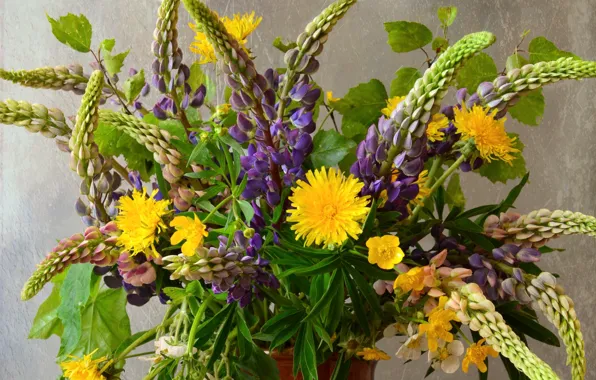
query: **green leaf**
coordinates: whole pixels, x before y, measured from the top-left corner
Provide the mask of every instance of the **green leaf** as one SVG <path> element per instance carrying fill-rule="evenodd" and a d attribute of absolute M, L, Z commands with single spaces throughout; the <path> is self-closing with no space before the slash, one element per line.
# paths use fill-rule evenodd
<path fill-rule="evenodd" d="M 113 56 L 109 53 L 104 54 L 103 58 L 104 64 L 106 70 L 110 76 L 114 76 L 120 72 L 126 58 L 130 51 L 130 49 L 118 54 Z"/>
<path fill-rule="evenodd" d="M 105 39 L 101 42 L 100 46 L 101 50 L 111 52 L 113 48 L 115 45 L 115 39 Z"/>
<path fill-rule="evenodd" d="M 318 301 L 312 308 L 308 314 L 303 320 L 303 322 L 309 321 L 318 316 L 329 303 L 332 299 L 335 294 L 336 290 L 341 286 L 343 286 L 344 279 L 343 278 L 343 272 L 340 270 L 335 270 L 333 273 L 327 289 L 323 295 Z"/>
<path fill-rule="evenodd" d="M 540 88 L 529 92 L 520 98 L 517 104 L 510 108 L 508 112 L 515 119 L 527 125 L 536 126 L 540 124 L 544 115 L 545 105 L 545 100 L 542 89 Z"/>
<path fill-rule="evenodd" d="M 139 72 L 126 80 L 122 86 L 125 96 L 129 103 L 133 101 L 138 97 L 142 90 L 145 85 L 145 75 L 144 70 L 140 70 Z"/>
<path fill-rule="evenodd" d="M 87 18 L 82 13 L 79 16 L 69 13 L 67 15 L 61 17 L 57 20 L 46 14 L 46 16 L 51 25 L 53 34 L 59 41 L 77 51 L 85 53 L 90 51 L 92 32 L 92 27 Z"/>
<path fill-rule="evenodd" d="M 304 378 L 307 379 L 318 380 L 316 350 L 312 328 L 310 324 L 302 324 L 296 340 L 294 358 L 294 362 L 299 361 L 299 368 L 302 373 Z M 294 363 L 294 373 L 296 376 L 298 367 L 297 369 L 296 363 Z"/>
<path fill-rule="evenodd" d="M 446 191 L 446 202 L 452 210 L 454 207 L 465 208 L 466 200 L 461 186 L 460 177 L 458 173 L 456 173 L 451 176 Z"/>
<path fill-rule="evenodd" d="M 526 184 L 529 178 L 529 173 L 526 173 L 522 179 L 519 184 L 512 188 L 508 195 L 499 205 L 496 212 L 505 212 L 512 207 L 519 196 L 522 190 Z"/>
<path fill-rule="evenodd" d="M 346 95 L 338 101 L 333 103 L 334 109 L 344 116 L 344 122 L 348 121 L 351 123 L 359 123 L 363 125 L 367 128 L 373 123 L 377 121 L 382 114 L 381 110 L 386 107 L 387 92 L 383 83 L 375 78 L 366 83 L 362 83 L 350 89 Z"/>
<path fill-rule="evenodd" d="M 487 54 L 483 52 L 480 52 L 468 60 L 460 70 L 457 75 L 457 83 L 459 88 L 467 88 L 470 93 L 474 93 L 476 91 L 479 84 L 486 81 L 491 81 L 497 77 L 497 68 L 492 58 Z"/>
<path fill-rule="evenodd" d="M 444 27 L 448 27 L 452 25 L 456 18 L 458 10 L 457 7 L 453 6 L 449 6 L 445 7 L 439 7 L 437 11 L 437 14 L 442 26 Z"/>
<path fill-rule="evenodd" d="M 200 324 L 196 334 L 195 339 L 194 347 L 201 348 L 213 335 L 218 326 L 221 326 L 222 322 L 234 315 L 233 310 L 236 306 L 236 303 L 228 304 L 210 319 Z"/>
<path fill-rule="evenodd" d="M 442 52 L 446 50 L 449 46 L 449 41 L 443 37 L 439 36 L 434 38 L 431 45 L 433 50 L 438 52 Z"/>
<path fill-rule="evenodd" d="M 396 71 L 395 76 L 391 83 L 390 90 L 390 97 L 401 96 L 406 96 L 413 87 L 417 79 L 421 78 L 421 75 L 418 69 L 411 67 L 402 67 Z"/>
<path fill-rule="evenodd" d="M 230 305 L 229 310 L 216 336 L 212 347 L 213 349 L 211 356 L 207 364 L 207 368 L 212 369 L 214 364 L 220 357 L 225 345 L 232 327 L 235 313 L 234 313 L 237 303 L 235 302 Z"/>
<path fill-rule="evenodd" d="M 383 312 L 379 303 L 379 297 L 375 292 L 373 286 L 369 284 L 361 274 L 358 269 L 349 265 L 345 266 L 347 271 L 355 282 L 358 287 L 360 291 L 371 308 L 378 316 L 382 316 Z"/>
<path fill-rule="evenodd" d="M 193 92 L 200 87 L 201 84 L 205 85 L 207 92 L 206 91 L 205 101 L 215 100 L 216 96 L 216 85 L 207 74 L 203 72 L 202 67 L 199 63 L 196 62 L 191 65 L 190 70 L 190 76 L 187 82 L 190 85 Z"/>
<path fill-rule="evenodd" d="M 320 130 L 315 136 L 313 142 L 313 150 L 310 156 L 313 164 L 315 168 L 319 168 L 323 166 L 327 167 L 331 167 L 335 166 L 349 153 L 350 149 L 356 145 L 355 142 L 343 136 L 334 130 Z"/>
<path fill-rule="evenodd" d="M 287 44 L 283 42 L 282 37 L 278 36 L 274 40 L 272 44 L 273 46 L 284 53 L 293 48 L 297 47 L 296 43 L 292 41 L 288 42 Z"/>
<path fill-rule="evenodd" d="M 492 162 L 483 164 L 479 170 L 479 174 L 494 183 L 498 182 L 505 183 L 509 180 L 523 177 L 527 172 L 525 160 L 523 156 L 524 144 L 519 139 L 517 134 L 510 133 L 508 136 L 517 138 L 513 146 L 521 152 L 514 153 L 517 156 L 510 165 L 500 160 L 493 160 Z"/>
<path fill-rule="evenodd" d="M 345 358 L 345 352 L 341 352 L 341 353 L 338 359 L 330 380 L 347 380 L 349 375 L 352 360 Z"/>
<path fill-rule="evenodd" d="M 305 315 L 303 313 L 299 313 L 293 315 L 285 320 L 286 323 L 280 327 L 280 329 L 276 332 L 274 337 L 271 342 L 270 347 L 270 351 L 281 346 L 290 339 L 296 334 L 301 325 L 301 321 Z"/>
<path fill-rule="evenodd" d="M 477 233 L 483 233 L 483 227 L 473 222 L 468 219 L 458 219 L 451 221 L 444 224 L 445 228 L 455 231 L 459 231 Z"/>
<path fill-rule="evenodd" d="M 544 37 L 535 37 L 530 43 L 528 49 L 529 53 L 530 63 L 535 63 L 543 61 L 553 61 L 563 57 L 573 57 L 576 59 L 580 59 L 579 57 L 570 52 L 565 51 L 558 49 L 555 44 Z"/>
<path fill-rule="evenodd" d="M 57 314 L 58 308 L 61 302 L 60 295 L 61 286 L 66 276 L 67 270 L 52 279 L 54 285 L 50 295 L 40 306 L 37 312 L 28 336 L 29 339 L 47 339 L 54 334 L 58 336 L 62 335 L 63 328 L 62 324 Z"/>
<path fill-rule="evenodd" d="M 329 273 L 331 272 L 341 265 L 341 260 L 339 256 L 334 254 L 334 255 L 327 257 L 324 259 L 311 266 L 305 267 L 295 267 L 281 273 L 277 276 L 280 278 L 286 277 L 292 274 L 295 274 L 301 276 L 310 276 L 318 274 Z"/>
<path fill-rule="evenodd" d="M 344 273 L 345 284 L 351 301 L 351 305 L 353 308 L 360 328 L 366 335 L 370 335 L 369 319 L 363 307 L 364 303 L 360 296 L 356 285 L 352 279 L 350 278 L 348 273 Z"/>
<path fill-rule="evenodd" d="M 529 62 L 525 57 L 520 54 L 517 52 L 507 58 L 506 65 L 506 70 L 509 71 L 518 68 L 520 68 L 529 63 Z"/>
<path fill-rule="evenodd" d="M 245 217 L 245 221 L 249 224 L 255 214 L 254 210 L 252 206 L 249 202 L 244 200 L 240 200 L 239 202 L 238 200 L 238 205 L 240 206 L 241 210 Z"/>
<path fill-rule="evenodd" d="M 393 51 L 400 53 L 412 51 L 425 46 L 432 41 L 432 32 L 424 25 L 416 22 L 400 21 L 390 22 L 385 23 L 385 29 L 388 33 L 388 43 L 391 47 Z"/>

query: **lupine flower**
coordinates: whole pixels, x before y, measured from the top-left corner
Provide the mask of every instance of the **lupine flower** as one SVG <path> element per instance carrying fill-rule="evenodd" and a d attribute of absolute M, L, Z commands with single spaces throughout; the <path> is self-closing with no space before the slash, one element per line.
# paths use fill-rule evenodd
<path fill-rule="evenodd" d="M 396 354 L 397 357 L 406 360 L 415 360 L 419 359 L 423 351 L 428 351 L 428 342 L 424 334 L 416 333 L 417 326 L 412 323 L 410 323 L 407 328 L 408 338 L 404 343 L 398 350 Z"/>
<path fill-rule="evenodd" d="M 428 351 L 428 360 L 431 364 L 432 368 L 436 370 L 440 369 L 444 372 L 450 374 L 455 372 L 458 370 L 460 363 L 460 358 L 464 353 L 464 346 L 462 342 L 458 340 L 454 340 L 453 342 L 447 343 L 440 341 L 438 351 Z"/>
<path fill-rule="evenodd" d="M 118 259 L 118 270 L 120 275 L 122 276 L 122 280 L 127 283 L 136 287 L 140 287 L 144 285 L 150 284 L 156 281 L 156 271 L 152 264 L 141 255 L 132 257 L 128 252 L 123 252 Z"/>
<path fill-rule="evenodd" d="M 401 262 L 404 256 L 404 252 L 400 247 L 400 241 L 398 237 L 393 235 L 386 235 L 381 237 L 372 237 L 367 240 L 366 245 L 369 249 L 368 258 L 369 263 L 378 265 L 382 269 L 390 270 L 397 264 Z"/>
<path fill-rule="evenodd" d="M 508 137 L 504 125 L 505 119 L 495 119 L 496 110 L 491 111 L 475 104 L 471 109 L 464 106 L 460 109 L 456 108 L 454 110 L 455 119 L 454 124 L 457 129 L 458 133 L 462 135 L 462 140 L 474 139 L 475 144 L 481 158 L 486 161 L 501 160 L 511 165 L 516 156 L 512 154 L 520 151 L 512 146 L 517 138 Z"/>
<path fill-rule="evenodd" d="M 247 37 L 257 28 L 262 20 L 262 17 L 255 17 L 255 13 L 254 11 L 249 14 L 240 15 L 236 13 L 231 20 L 226 16 L 221 19 L 228 33 L 238 41 L 242 48 L 245 46 Z M 216 53 L 213 47 L 209 42 L 200 25 L 189 23 L 190 28 L 196 32 L 195 39 L 189 47 L 191 51 L 201 56 L 200 64 L 213 63 L 217 61 Z"/>
<path fill-rule="evenodd" d="M 204 238 L 208 236 L 208 232 L 206 231 L 206 227 L 201 221 L 195 213 L 194 219 L 186 216 L 176 216 L 170 223 L 170 227 L 175 227 L 177 231 L 171 236 L 171 245 L 178 245 L 182 240 L 186 240 L 181 249 L 182 253 L 187 256 L 191 256 L 194 255 L 197 248 L 202 245 Z"/>
<path fill-rule="evenodd" d="M 390 98 L 386 101 L 387 107 L 381 110 L 381 111 L 385 116 L 390 117 L 393 112 L 397 107 L 405 98 L 405 96 L 397 96 Z"/>
<path fill-rule="evenodd" d="M 378 280 L 373 284 L 373 288 L 374 288 L 376 293 L 381 296 L 382 295 L 386 293 L 386 292 L 393 293 L 394 290 L 393 285 L 393 281 L 379 280 Z"/>
<path fill-rule="evenodd" d="M 449 343 L 453 341 L 453 335 L 449 332 L 452 328 L 450 321 L 457 320 L 456 313 L 451 310 L 440 309 L 435 312 L 431 312 L 428 318 L 428 323 L 421 324 L 419 327 L 419 334 L 426 335 L 428 342 L 429 351 L 438 351 L 439 339 Z"/>
<path fill-rule="evenodd" d="M 91 353 L 80 358 L 73 356 L 69 356 L 72 360 L 59 363 L 64 372 L 65 377 L 70 380 L 104 380 L 106 379 L 100 372 L 98 365 L 108 359 L 105 356 L 97 359 L 92 359 L 92 357 L 97 350 L 97 349 Z"/>
<path fill-rule="evenodd" d="M 293 209 L 289 210 L 288 222 L 295 223 L 291 228 L 295 231 L 297 238 L 304 238 L 307 246 L 314 244 L 335 245 L 341 245 L 349 236 L 356 239 L 362 231 L 362 222 L 366 217 L 370 209 L 367 205 L 369 201 L 369 196 L 360 197 L 358 196 L 363 184 L 352 176 L 346 178 L 334 168 L 324 169 L 309 171 L 306 175 L 308 182 L 299 180 L 293 189 L 293 193 L 289 198 L 292 203 Z"/>
<path fill-rule="evenodd" d="M 391 359 L 389 355 L 383 351 L 379 349 L 375 348 L 365 348 L 361 351 L 357 352 L 356 356 L 360 356 L 364 359 L 362 360 L 371 361 L 390 360 Z"/>
<path fill-rule="evenodd" d="M 434 142 L 443 141 L 445 134 L 443 130 L 449 126 L 449 119 L 445 115 L 441 113 L 436 113 L 438 114 L 433 115 L 431 121 L 428 125 L 426 132 L 426 136 L 430 142 Z"/>
<path fill-rule="evenodd" d="M 186 354 L 187 344 L 172 344 L 174 337 L 170 336 L 161 336 L 158 340 L 154 341 L 155 351 L 156 356 L 159 357 L 165 356 L 171 358 L 180 358 Z M 196 348 L 193 349 L 196 350 Z"/>
<path fill-rule="evenodd" d="M 115 219 L 118 229 L 122 231 L 118 239 L 118 243 L 124 250 L 129 251 L 131 255 L 142 253 L 149 257 L 160 257 L 160 254 L 156 251 L 155 244 L 157 238 L 157 234 L 167 227 L 162 219 L 168 212 L 168 206 L 172 203 L 167 200 L 156 201 L 153 197 L 158 193 L 154 190 L 148 198 L 145 188 L 142 192 L 134 190 L 132 196 L 121 197 L 118 204 L 119 214 Z"/>
<path fill-rule="evenodd" d="M 462 363 L 462 368 L 463 372 L 467 373 L 469 369 L 469 364 L 475 364 L 480 372 L 485 373 L 488 369 L 485 361 L 488 355 L 496 358 L 499 354 L 496 350 L 489 346 L 485 346 L 483 345 L 486 339 L 482 339 L 477 342 L 473 344 L 468 348 L 465 356 Z"/>

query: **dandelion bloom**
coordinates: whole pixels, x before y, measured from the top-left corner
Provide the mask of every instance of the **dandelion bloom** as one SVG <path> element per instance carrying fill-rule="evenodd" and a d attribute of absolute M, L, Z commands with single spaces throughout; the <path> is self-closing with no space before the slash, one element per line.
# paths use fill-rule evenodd
<path fill-rule="evenodd" d="M 450 310 L 444 310 L 444 309 L 430 314 L 428 319 L 428 323 L 422 324 L 419 327 L 419 333 L 427 336 L 429 351 L 437 351 L 439 344 L 439 339 L 449 343 L 453 341 L 453 335 L 449 332 L 452 328 L 451 321 L 456 319 L 456 315 L 454 311 Z"/>
<path fill-rule="evenodd" d="M 372 237 L 366 242 L 366 246 L 369 248 L 368 257 L 369 264 L 377 264 L 380 268 L 388 270 L 393 268 L 396 264 L 401 262 L 404 256 L 404 252 L 400 247 L 400 239 L 396 236 L 390 235 L 386 235 L 381 237 Z"/>
<path fill-rule="evenodd" d="M 177 216 L 170 222 L 170 226 L 176 228 L 176 232 L 171 236 L 171 245 L 178 245 L 183 240 L 187 240 L 182 246 L 182 253 L 186 256 L 193 256 L 197 248 L 202 245 L 204 238 L 208 236 L 205 225 L 200 220 L 197 215 L 194 215 L 194 219 L 186 216 Z"/>
<path fill-rule="evenodd" d="M 389 98 L 386 102 L 386 108 L 382 109 L 382 112 L 385 116 L 390 117 L 392 113 L 397 107 L 405 98 L 405 96 L 394 96 L 396 97 Z"/>
<path fill-rule="evenodd" d="M 376 348 L 364 348 L 363 351 L 357 352 L 357 356 L 361 356 L 364 360 L 370 361 L 389 360 L 390 360 L 390 356 L 383 351 Z"/>
<path fill-rule="evenodd" d="M 167 227 L 162 218 L 169 212 L 168 207 L 171 202 L 167 200 L 155 200 L 156 190 L 148 197 L 144 188 L 142 192 L 135 190 L 131 197 L 121 197 L 118 207 L 119 213 L 115 220 L 118 228 L 122 232 L 118 239 L 118 244 L 132 255 L 143 253 L 148 257 L 160 257 L 155 247 L 155 242 L 157 238 L 157 234 Z"/>
<path fill-rule="evenodd" d="M 482 346 L 486 339 L 482 339 L 471 346 L 467 349 L 466 355 L 463 360 L 462 365 L 462 370 L 467 374 L 469 367 L 470 363 L 475 364 L 480 372 L 485 373 L 488 369 L 485 361 L 488 355 L 494 357 L 498 357 L 498 352 L 489 346 Z"/>
<path fill-rule="evenodd" d="M 341 245 L 349 236 L 356 239 L 362 231 L 362 222 L 366 217 L 370 209 L 367 205 L 369 201 L 369 196 L 359 197 L 359 193 L 363 187 L 363 183 L 351 175 L 346 178 L 340 172 L 333 168 L 327 170 L 324 168 L 320 170 L 310 171 L 306 174 L 307 182 L 299 180 L 293 189 L 293 195 L 289 197 L 293 208 L 289 212 L 288 222 L 295 223 L 291 228 L 296 232 L 296 238 L 305 238 L 305 245 L 309 246 L 313 244 L 336 245 Z"/>
<path fill-rule="evenodd" d="M 434 142 L 443 141 L 445 134 L 440 130 L 449 127 L 449 120 L 444 114 L 438 113 L 433 115 L 431 121 L 428 125 L 426 131 L 426 135 L 429 141 Z"/>
<path fill-rule="evenodd" d="M 107 379 L 99 371 L 98 364 L 107 360 L 106 356 L 93 360 L 92 357 L 97 350 L 97 349 L 88 355 L 85 355 L 81 358 L 70 356 L 73 360 L 62 362 L 60 365 L 64 371 L 64 375 L 67 379 L 74 380 L 103 380 Z"/>
<path fill-rule="evenodd" d="M 394 283 L 394 288 L 400 288 L 403 292 L 416 291 L 421 291 L 424 287 L 425 274 L 423 267 L 414 267 L 407 272 L 400 274 L 397 278 Z"/>
<path fill-rule="evenodd" d="M 505 120 L 504 118 L 498 120 L 494 118 L 496 110 L 491 111 L 480 106 L 476 105 L 470 110 L 464 106 L 462 109 L 454 108 L 455 117 L 454 124 L 463 140 L 474 139 L 475 144 L 481 158 L 489 162 L 493 160 L 501 160 L 511 165 L 513 161 L 516 157 L 512 154 L 520 151 L 512 146 L 514 145 L 516 138 L 509 137 L 505 130 L 504 124 Z"/>

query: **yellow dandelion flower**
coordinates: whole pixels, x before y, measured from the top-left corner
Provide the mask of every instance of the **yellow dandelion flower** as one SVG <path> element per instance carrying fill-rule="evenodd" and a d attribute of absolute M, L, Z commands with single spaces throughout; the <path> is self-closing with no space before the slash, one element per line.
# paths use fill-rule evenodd
<path fill-rule="evenodd" d="M 293 194 L 289 198 L 294 209 L 289 210 L 290 215 L 287 220 L 295 224 L 291 227 L 296 233 L 296 238 L 304 238 L 306 247 L 314 243 L 318 245 L 322 243 L 326 246 L 331 245 L 341 245 L 349 236 L 356 239 L 362 231 L 361 223 L 366 217 L 370 209 L 367 205 L 369 201 L 369 196 L 359 197 L 359 193 L 363 187 L 363 183 L 351 175 L 347 178 L 335 168 L 310 171 L 306 174 L 307 182 L 299 180 L 296 187 L 292 188 Z"/>
<path fill-rule="evenodd" d="M 208 232 L 206 231 L 206 227 L 196 215 L 194 215 L 194 219 L 190 217 L 180 216 L 175 217 L 170 223 L 170 227 L 175 227 L 177 231 L 171 236 L 171 245 L 178 245 L 183 240 L 187 240 L 182 246 L 182 253 L 186 256 L 193 256 L 197 248 L 202 245 L 204 238 L 208 236 Z"/>
<path fill-rule="evenodd" d="M 99 371 L 98 364 L 108 359 L 105 356 L 94 360 L 92 358 L 93 354 L 97 351 L 97 349 L 88 355 L 84 355 L 83 358 L 78 358 L 74 356 L 69 356 L 72 360 L 59 363 L 64 372 L 64 376 L 68 379 L 73 380 L 103 380 L 107 379 Z"/>
<path fill-rule="evenodd" d="M 154 200 L 157 189 L 148 198 L 145 188 L 142 192 L 135 190 L 131 197 L 122 197 L 118 206 L 119 214 L 115 219 L 118 229 L 122 231 L 121 235 L 118 238 L 118 245 L 120 245 L 132 255 L 143 253 L 148 257 L 161 257 L 155 248 L 155 241 L 159 232 L 167 227 L 163 220 L 163 216 L 169 213 L 168 207 L 171 202 L 167 200 Z"/>
<path fill-rule="evenodd" d="M 390 98 L 386 101 L 387 107 L 383 109 L 382 108 L 382 112 L 385 116 L 390 117 L 392 112 L 396 109 L 400 102 L 401 103 L 405 98 L 405 96 L 396 96 L 391 98 Z"/>
<path fill-rule="evenodd" d="M 246 39 L 258 26 L 262 20 L 262 17 L 256 17 L 254 11 L 249 14 L 239 15 L 240 14 L 235 14 L 232 19 L 227 17 L 220 18 L 229 34 L 240 43 L 240 45 L 245 49 Z M 190 28 L 195 32 L 195 39 L 189 47 L 191 51 L 201 56 L 199 64 L 213 63 L 217 61 L 215 50 L 207 38 L 201 26 L 189 23 Z"/>
<path fill-rule="evenodd" d="M 433 352 L 437 351 L 439 344 L 439 340 L 442 340 L 448 343 L 453 341 L 453 335 L 449 332 L 452 328 L 451 321 L 456 319 L 456 315 L 454 311 L 450 310 L 444 310 L 439 310 L 431 314 L 428 319 L 428 323 L 424 323 L 419 326 L 419 333 L 422 335 L 426 334 L 429 350 Z"/>
<path fill-rule="evenodd" d="M 468 349 L 462 363 L 462 368 L 463 372 L 467 373 L 469 369 L 469 364 L 475 364 L 480 372 L 485 373 L 488 369 L 485 361 L 488 355 L 496 358 L 498 356 L 498 352 L 489 346 L 482 346 L 486 339 L 482 339 L 476 343 L 471 345 Z"/>
<path fill-rule="evenodd" d="M 391 359 L 389 355 L 383 351 L 376 348 L 365 348 L 361 351 L 357 352 L 357 356 L 361 356 L 364 360 L 368 361 L 372 361 L 389 360 Z"/>
<path fill-rule="evenodd" d="M 366 242 L 366 246 L 369 248 L 368 257 L 369 264 L 377 264 L 380 268 L 388 270 L 393 268 L 396 264 L 401 262 L 404 256 L 404 252 L 400 247 L 400 239 L 396 236 L 390 235 L 386 235 L 381 237 L 372 237 Z"/>
<path fill-rule="evenodd" d="M 494 159 L 503 161 L 511 165 L 513 161 L 516 157 L 512 154 L 520 151 L 512 146 L 516 139 L 508 136 L 505 130 L 504 124 L 505 120 L 504 118 L 497 120 L 494 117 L 497 111 L 491 111 L 480 106 L 476 105 L 470 110 L 463 106 L 462 110 L 455 108 L 455 117 L 454 124 L 458 131 L 462 136 L 462 140 L 474 139 L 477 148 L 481 158 L 489 162 Z"/>
<path fill-rule="evenodd" d="M 340 99 L 341 98 L 337 98 L 333 97 L 333 93 L 332 91 L 328 91 L 326 94 L 327 100 L 329 103 L 333 103 L 339 101 Z"/>
<path fill-rule="evenodd" d="M 424 284 L 425 276 L 423 267 L 414 267 L 407 272 L 400 274 L 397 278 L 394 283 L 394 289 L 397 288 L 401 289 L 404 293 L 411 291 L 420 291 L 424 288 Z"/>
<path fill-rule="evenodd" d="M 444 115 L 440 113 L 436 113 L 438 114 L 433 115 L 431 122 L 429 123 L 426 131 L 426 135 L 429 141 L 434 142 L 439 141 L 443 141 L 444 137 L 445 137 L 444 132 L 440 131 L 440 130 L 448 127 L 449 123 L 449 119 Z"/>

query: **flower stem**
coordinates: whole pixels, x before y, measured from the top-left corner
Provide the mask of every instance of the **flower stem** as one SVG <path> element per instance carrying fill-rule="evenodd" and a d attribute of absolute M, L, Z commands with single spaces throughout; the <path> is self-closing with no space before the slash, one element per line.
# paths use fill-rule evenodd
<path fill-rule="evenodd" d="M 156 352 L 154 351 L 145 351 L 147 352 L 143 352 L 134 354 L 132 354 L 122 358 L 124 360 L 131 358 L 137 357 L 144 356 L 148 355 L 153 354 Z"/>
<path fill-rule="evenodd" d="M 192 351 L 194 344 L 194 339 L 196 335 L 201 320 L 207 308 L 214 298 L 214 294 L 210 294 L 203 302 L 200 306 L 194 318 L 189 334 L 186 354 L 192 357 Z"/>
<path fill-rule="evenodd" d="M 213 216 L 216 211 L 217 211 L 233 198 L 233 195 L 230 195 L 223 200 L 213 208 L 210 213 L 206 216 L 202 222 L 205 223 Z"/>
<path fill-rule="evenodd" d="M 436 157 L 430 170 L 428 176 L 428 180 L 425 186 L 426 187 L 428 188 L 432 186 L 435 177 L 438 171 L 442 165 L 444 160 L 443 157 L 439 156 L 437 157 Z"/>
<path fill-rule="evenodd" d="M 455 325 L 455 327 L 459 334 L 468 344 L 468 345 L 472 346 L 473 344 L 462 331 L 459 326 Z"/>

